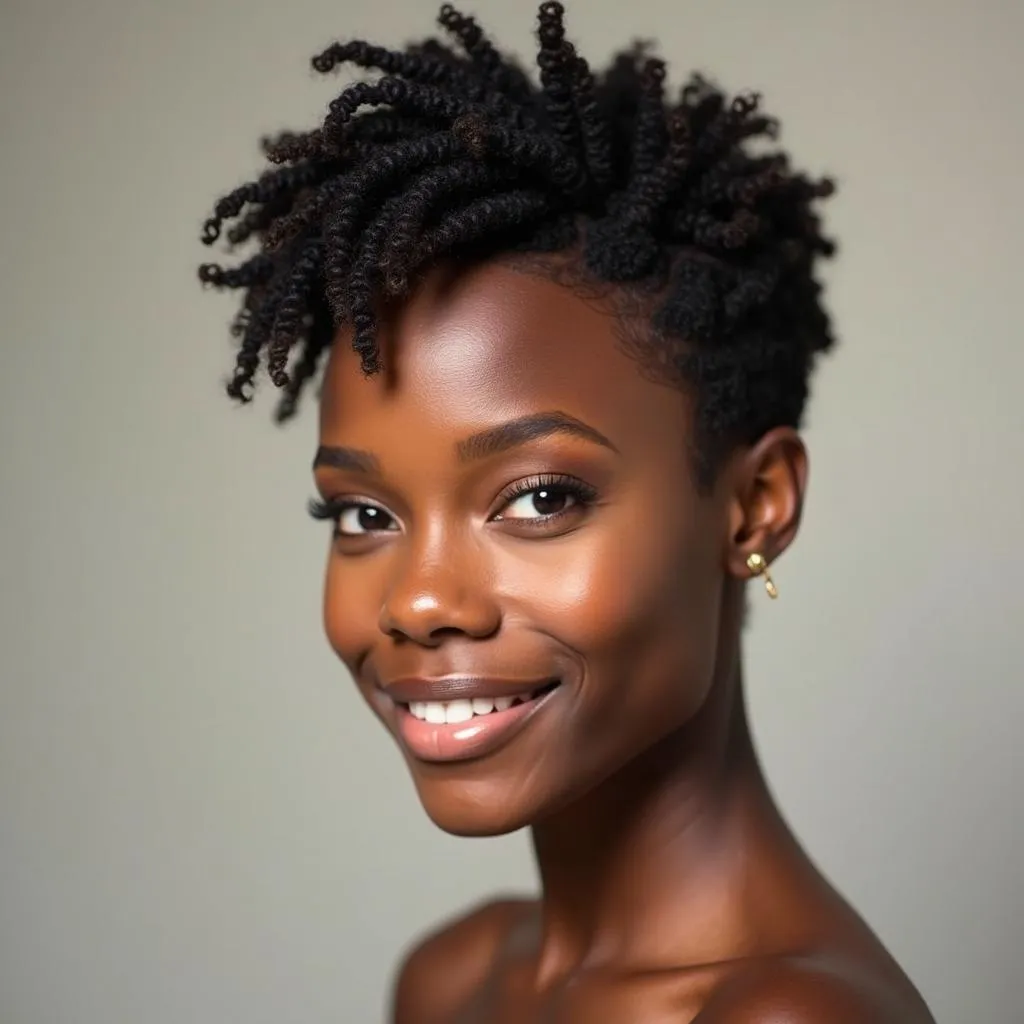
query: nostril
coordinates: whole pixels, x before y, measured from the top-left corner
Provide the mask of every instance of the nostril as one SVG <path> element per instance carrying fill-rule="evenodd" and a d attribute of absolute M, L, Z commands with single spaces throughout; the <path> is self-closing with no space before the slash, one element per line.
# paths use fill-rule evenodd
<path fill-rule="evenodd" d="M 458 594 L 422 593 L 404 598 L 399 593 L 390 597 L 381 609 L 378 621 L 380 631 L 394 639 L 404 638 L 427 647 L 434 647 L 453 637 L 487 638 L 498 630 L 501 620 L 500 609 L 487 593 Z"/>

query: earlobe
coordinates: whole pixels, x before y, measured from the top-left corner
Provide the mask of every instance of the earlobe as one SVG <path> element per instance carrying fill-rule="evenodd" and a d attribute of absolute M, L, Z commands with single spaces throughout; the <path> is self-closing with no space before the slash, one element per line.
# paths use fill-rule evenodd
<path fill-rule="evenodd" d="M 779 427 L 768 432 L 741 455 L 732 474 L 733 490 L 731 504 L 728 571 L 737 578 L 746 579 L 752 576 L 764 578 L 768 595 L 775 597 L 778 593 L 768 568 L 785 552 L 794 539 L 800 524 L 808 472 L 807 450 L 798 432 L 791 427 Z"/>

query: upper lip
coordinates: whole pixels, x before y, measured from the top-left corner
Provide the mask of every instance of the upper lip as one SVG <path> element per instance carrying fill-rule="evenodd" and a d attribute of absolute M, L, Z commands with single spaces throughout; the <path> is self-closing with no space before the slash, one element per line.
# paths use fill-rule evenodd
<path fill-rule="evenodd" d="M 557 682 L 552 676 L 530 679 L 489 677 L 460 675 L 441 677 L 403 677 L 384 684 L 383 689 L 395 702 L 406 704 L 416 702 L 444 702 L 463 699 L 509 697 L 530 693 Z"/>

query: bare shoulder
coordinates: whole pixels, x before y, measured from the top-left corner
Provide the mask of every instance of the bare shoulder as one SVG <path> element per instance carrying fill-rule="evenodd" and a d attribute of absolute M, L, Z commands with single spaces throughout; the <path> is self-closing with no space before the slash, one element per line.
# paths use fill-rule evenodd
<path fill-rule="evenodd" d="M 507 935 L 533 911 L 533 901 L 517 899 L 498 899 L 481 904 L 430 933 L 407 952 L 398 970 L 392 1005 L 392 1024 L 434 1024 L 448 1020 L 478 986 L 491 968 Z"/>
<path fill-rule="evenodd" d="M 904 978 L 844 956 L 814 956 L 769 959 L 748 970 L 737 972 L 716 994 L 697 1017 L 695 1024 L 934 1024 L 934 1019 L 911 983 Z"/>

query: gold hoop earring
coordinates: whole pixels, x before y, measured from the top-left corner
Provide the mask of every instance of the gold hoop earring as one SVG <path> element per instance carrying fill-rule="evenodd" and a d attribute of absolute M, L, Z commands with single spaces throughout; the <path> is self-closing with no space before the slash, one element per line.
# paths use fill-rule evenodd
<path fill-rule="evenodd" d="M 759 553 L 752 553 L 748 558 L 746 562 L 748 568 L 754 576 L 759 576 L 764 578 L 765 588 L 770 598 L 774 599 L 778 597 L 778 591 L 772 578 L 769 572 L 768 564 L 763 556 Z"/>

